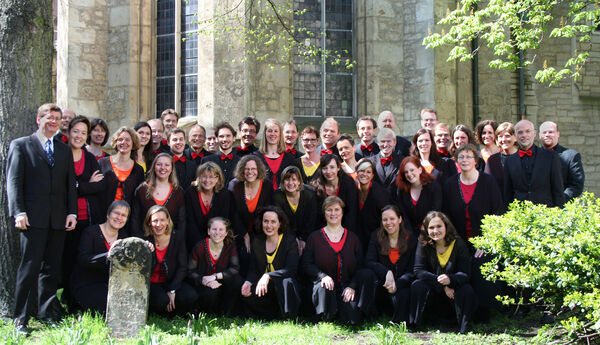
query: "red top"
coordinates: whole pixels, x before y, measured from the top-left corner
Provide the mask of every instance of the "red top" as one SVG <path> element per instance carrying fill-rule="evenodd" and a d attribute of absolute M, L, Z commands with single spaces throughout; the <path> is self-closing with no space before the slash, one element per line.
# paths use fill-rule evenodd
<path fill-rule="evenodd" d="M 206 246 L 209 256 L 211 263 L 210 267 L 211 267 L 210 275 L 211 274 L 215 274 L 216 272 L 216 264 L 218 260 L 218 256 L 217 258 L 214 258 L 210 250 L 209 242 L 209 238 L 206 238 Z"/>
<path fill-rule="evenodd" d="M 261 180 L 260 179 L 259 188 L 256 194 L 252 199 L 247 199 L 246 197 L 246 202 L 248 210 L 250 213 L 254 213 L 254 212 L 256 209 L 261 192 L 263 184 L 263 181 Z"/>
<path fill-rule="evenodd" d="M 412 198 L 412 195 L 411 198 L 411 200 L 414 206 L 417 206 L 418 200 L 419 199 L 416 199 Z"/>
<path fill-rule="evenodd" d="M 164 200 L 160 200 L 156 199 L 153 195 L 153 199 L 157 205 L 159 205 L 163 206 L 169 198 L 173 189 L 173 185 L 170 185 L 170 187 L 169 191 L 167 195 Z"/>
<path fill-rule="evenodd" d="M 163 261 L 168 248 L 168 246 L 161 250 L 155 247 L 155 251 L 156 255 L 159 265 L 157 265 L 153 273 L 152 272 L 151 281 L 153 283 L 164 283 L 166 279 L 166 273 L 162 264 Z"/>
<path fill-rule="evenodd" d="M 103 151 L 101 155 L 97 156 L 94 157 L 98 160 L 100 160 L 102 158 L 106 157 L 107 155 L 107 153 Z"/>
<path fill-rule="evenodd" d="M 116 192 L 114 201 L 115 200 L 123 200 L 123 193 L 124 193 L 122 184 L 128 177 L 133 169 L 134 165 L 135 167 L 135 161 L 130 170 L 119 170 L 114 164 L 111 158 L 110 162 L 114 172 L 119 182 Z"/>
<path fill-rule="evenodd" d="M 465 231 L 467 239 L 473 237 L 472 229 L 472 225 L 469 212 L 469 205 L 474 193 L 476 187 L 476 183 L 469 185 L 464 184 L 461 180 L 460 184 L 462 195 L 464 201 L 467 206 L 465 210 Z"/>
<path fill-rule="evenodd" d="M 397 248 L 391 248 L 389 253 L 388 255 L 389 259 L 392 264 L 396 264 L 400 256 L 399 251 Z"/>
<path fill-rule="evenodd" d="M 268 166 L 273 174 L 273 189 L 275 190 L 278 188 L 277 183 L 277 179 L 275 175 L 276 175 L 279 170 L 280 169 L 282 160 L 284 155 L 280 153 L 279 157 L 275 158 L 270 158 L 263 155 L 264 156 Z"/>
<path fill-rule="evenodd" d="M 205 205 L 203 201 L 202 196 L 200 191 L 198 191 L 198 196 L 201 208 L 203 215 L 207 215 L 210 210 L 210 205 Z"/>
<path fill-rule="evenodd" d="M 344 227 L 344 233 L 342 237 L 339 242 L 332 242 L 327 235 L 324 229 L 325 228 L 322 228 L 322 232 L 325 238 L 330 246 L 334 251 L 337 255 L 337 274 L 336 281 L 340 282 L 341 280 L 341 257 L 340 253 L 345 243 L 347 235 L 347 231 Z"/>
<path fill-rule="evenodd" d="M 359 206 L 360 210 L 362 210 L 364 206 L 364 204 L 360 199 L 359 197 Z M 372 188 L 372 182 L 370 182 L 367 192 L 367 197 L 370 192 L 371 186 Z M 339 191 L 339 185 L 338 187 L 338 193 Z M 365 200 L 366 202 L 366 197 Z"/>
<path fill-rule="evenodd" d="M 107 241 L 105 240 L 104 239 L 104 243 L 107 249 L 107 251 L 109 251 L 111 247 Z"/>
<path fill-rule="evenodd" d="M 88 212 L 86 199 L 82 197 L 77 199 L 77 204 L 78 208 L 77 213 L 77 220 L 88 220 Z M 85 152 L 82 152 L 81 158 L 79 160 L 74 162 L 75 172 L 77 176 L 81 176 L 84 170 L 85 162 Z"/>

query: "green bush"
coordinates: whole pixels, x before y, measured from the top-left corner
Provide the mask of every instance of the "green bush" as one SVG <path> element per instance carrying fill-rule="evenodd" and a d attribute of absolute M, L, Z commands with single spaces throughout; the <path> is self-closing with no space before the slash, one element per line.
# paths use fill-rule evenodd
<path fill-rule="evenodd" d="M 548 208 L 543 205 L 535 205 L 530 202 L 512 202 L 508 212 L 501 216 L 487 216 L 482 222 L 482 236 L 471 240 L 475 246 L 494 256 L 493 260 L 482 267 L 482 273 L 492 280 L 501 280 L 514 287 L 530 288 L 532 292 L 532 301 L 516 301 L 506 296 L 502 298 L 507 302 L 525 303 L 535 301 L 542 301 L 558 310 L 567 311 L 568 317 L 561 322 L 571 336 L 582 330 L 588 333 L 597 333 L 600 328 L 600 199 L 596 199 L 593 194 L 586 193 L 566 204 L 564 208 Z"/>

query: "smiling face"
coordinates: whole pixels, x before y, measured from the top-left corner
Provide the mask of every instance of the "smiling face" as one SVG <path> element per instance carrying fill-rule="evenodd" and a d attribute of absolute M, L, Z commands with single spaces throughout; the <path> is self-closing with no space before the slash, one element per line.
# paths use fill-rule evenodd
<path fill-rule="evenodd" d="M 353 158 L 354 158 L 354 147 L 350 142 L 349 140 L 339 140 L 336 145 L 338 149 L 339 153 L 341 157 L 344 161 L 347 161 Z"/>
<path fill-rule="evenodd" d="M 227 235 L 227 229 L 226 225 L 223 221 L 219 220 L 216 220 L 211 223 L 211 225 L 208 230 L 208 235 L 213 242 L 218 244 L 223 242 Z"/>
<path fill-rule="evenodd" d="M 330 225 L 340 225 L 342 221 L 343 213 L 343 209 L 339 203 L 335 203 L 333 204 L 332 204 L 324 210 L 326 220 L 329 226 Z"/>
<path fill-rule="evenodd" d="M 425 154 L 430 152 L 432 147 L 430 134 L 429 136 L 428 132 L 420 135 L 417 139 L 417 145 L 416 143 L 417 148 L 421 154 Z"/>
<path fill-rule="evenodd" d="M 133 146 L 133 142 L 131 137 L 129 133 L 127 132 L 123 132 L 117 137 L 116 146 L 117 150 L 119 153 L 129 155 L 131 151 Z"/>
<path fill-rule="evenodd" d="M 286 145 L 290 147 L 294 145 L 295 145 L 296 142 L 298 138 L 298 133 L 297 126 L 293 124 L 287 123 L 284 126 L 284 138 Z"/>
<path fill-rule="evenodd" d="M 69 144 L 72 148 L 81 149 L 85 143 L 88 135 L 87 130 L 87 126 L 84 122 L 79 122 L 73 126 L 69 132 Z"/>
<path fill-rule="evenodd" d="M 200 186 L 203 192 L 204 191 L 213 191 L 219 179 L 218 175 L 213 172 L 209 171 L 204 171 L 200 176 Z"/>
<path fill-rule="evenodd" d="M 246 164 L 244 168 L 244 177 L 246 182 L 253 182 L 257 180 L 258 174 L 258 170 L 256 162 L 252 160 L 249 160 Z"/>
<path fill-rule="evenodd" d="M 268 145 L 273 145 L 277 146 L 279 143 L 281 133 L 280 132 L 279 127 L 275 124 L 271 124 L 266 126 L 265 130 L 265 134 L 266 140 Z"/>
<path fill-rule="evenodd" d="M 517 142 L 516 136 L 512 134 L 508 131 L 502 131 L 497 138 L 498 144 L 502 150 L 506 153 L 508 153 L 511 149 L 515 148 L 516 140 Z"/>
<path fill-rule="evenodd" d="M 60 131 L 64 133 L 68 131 L 69 124 L 71 120 L 75 117 L 75 113 L 69 109 L 63 109 L 62 116 L 60 122 Z"/>
<path fill-rule="evenodd" d="M 340 170 L 340 166 L 337 163 L 335 159 L 332 159 L 328 164 L 322 167 L 321 167 L 324 178 L 328 181 L 332 181 L 338 178 L 338 174 Z"/>
<path fill-rule="evenodd" d="M 387 157 L 391 155 L 395 147 L 396 141 L 395 137 L 390 135 L 388 136 L 386 135 L 378 140 L 378 144 L 380 149 L 380 151 L 383 157 Z"/>
<path fill-rule="evenodd" d="M 159 180 L 164 181 L 168 179 L 173 170 L 172 162 L 170 158 L 165 156 L 164 156 L 157 158 L 157 159 L 155 163 L 154 170 L 155 175 Z"/>
<path fill-rule="evenodd" d="M 557 145 L 559 140 L 560 134 L 557 128 L 556 124 L 549 122 L 544 122 L 540 127 L 540 134 L 539 136 L 543 146 L 546 148 L 552 148 Z"/>
<path fill-rule="evenodd" d="M 420 176 L 422 173 L 422 167 L 418 167 L 418 168 L 412 163 L 408 162 L 404 167 L 404 175 L 406 179 L 411 185 L 420 183 Z"/>
<path fill-rule="evenodd" d="M 357 179 L 360 184 L 366 186 L 370 184 L 373 179 L 374 175 L 374 174 L 373 170 L 371 166 L 366 166 L 368 167 L 358 171 L 357 172 Z"/>
<path fill-rule="evenodd" d="M 444 128 L 440 128 L 438 127 L 435 131 L 434 137 L 437 148 L 441 149 L 445 149 L 448 150 L 450 146 L 451 141 L 450 140 L 450 133 L 449 129 Z"/>
<path fill-rule="evenodd" d="M 48 138 L 51 138 L 55 134 L 59 127 L 59 124 L 61 120 L 61 112 L 51 110 L 47 112 L 42 116 L 36 117 L 36 121 L 43 134 Z"/>
<path fill-rule="evenodd" d="M 421 116 L 421 122 L 422 128 L 426 128 L 432 131 L 433 131 L 434 127 L 438 124 L 437 116 L 435 113 L 431 112 L 424 112 Z"/>
<path fill-rule="evenodd" d="M 153 119 L 148 121 L 149 126 L 150 125 L 152 132 L 152 140 L 153 144 L 160 144 L 163 138 L 164 130 L 163 126 L 160 120 L 156 119 Z"/>
<path fill-rule="evenodd" d="M 321 130 L 321 140 L 323 144 L 324 145 L 328 148 L 331 148 L 336 142 L 339 136 L 339 129 L 337 123 L 336 123 L 332 121 L 327 121 L 329 122 L 325 123 Z"/>
<path fill-rule="evenodd" d="M 469 172 L 475 169 L 476 163 L 476 154 L 473 152 L 469 150 L 462 150 L 457 156 L 457 161 L 460 167 L 462 172 Z"/>
<path fill-rule="evenodd" d="M 227 128 L 221 128 L 217 134 L 217 138 L 221 151 L 225 152 L 231 149 L 233 144 L 234 136 L 232 132 Z"/>
<path fill-rule="evenodd" d="M 283 187 L 286 193 L 292 193 L 298 191 L 299 188 L 301 184 L 301 182 L 295 174 L 292 174 L 287 177 L 283 182 Z"/>
<path fill-rule="evenodd" d="M 181 156 L 183 154 L 185 147 L 185 135 L 182 133 L 172 133 L 169 138 L 169 146 L 172 153 L 177 156 Z"/>
<path fill-rule="evenodd" d="M 109 214 L 107 218 L 108 225 L 114 229 L 120 229 L 124 227 L 126 223 L 128 218 L 129 212 L 127 208 L 122 206 L 118 206 L 113 208 L 113 209 Z"/>
<path fill-rule="evenodd" d="M 536 133 L 531 122 L 524 120 L 518 122 L 515 126 L 515 132 L 517 139 L 517 141 L 520 147 L 526 150 L 530 148 L 533 144 Z"/>
<path fill-rule="evenodd" d="M 435 217 L 429 222 L 427 230 L 429 237 L 435 242 L 437 242 L 442 241 L 443 244 L 443 242 L 446 235 L 446 227 L 443 221 L 440 217 Z"/>
<path fill-rule="evenodd" d="M 389 113 L 382 115 L 380 118 L 381 127 L 386 128 L 388 128 L 394 130 L 395 128 L 395 121 L 394 117 L 392 113 Z"/>
<path fill-rule="evenodd" d="M 371 144 L 373 141 L 375 130 L 372 121 L 368 120 L 360 120 L 357 125 L 357 131 L 358 135 L 361 139 L 361 142 L 367 145 Z"/>
<path fill-rule="evenodd" d="M 218 151 L 219 149 L 218 144 L 218 140 L 214 132 L 210 132 L 206 137 L 206 147 L 208 151 L 214 153 Z"/>
<path fill-rule="evenodd" d="M 249 124 L 243 123 L 239 131 L 239 135 L 241 144 L 245 147 L 248 146 L 253 145 L 257 135 L 258 134 L 255 126 Z"/>
<path fill-rule="evenodd" d="M 262 225 L 263 230 L 264 234 L 268 237 L 275 236 L 279 236 L 278 231 L 280 227 L 280 223 L 276 212 L 268 211 L 263 214 Z"/>
<path fill-rule="evenodd" d="M 318 145 L 318 141 L 317 137 L 315 133 L 306 133 L 302 135 L 302 145 L 306 153 L 313 153 Z"/>
<path fill-rule="evenodd" d="M 454 132 L 453 142 L 455 147 L 457 148 L 464 144 L 467 144 L 469 141 L 469 139 L 466 133 L 462 131 L 459 130 Z"/>
<path fill-rule="evenodd" d="M 167 131 L 176 127 L 177 127 L 178 123 L 178 119 L 176 115 L 172 114 L 167 114 L 164 116 L 163 123 L 164 127 L 166 131 Z"/>
<path fill-rule="evenodd" d="M 492 126 L 490 125 L 486 125 L 483 129 L 481 133 L 481 137 L 484 145 L 486 146 L 490 146 L 495 145 L 495 132 Z"/>
<path fill-rule="evenodd" d="M 382 225 L 385 231 L 390 235 L 395 234 L 399 232 L 401 221 L 402 223 L 402 218 L 397 215 L 393 209 L 388 209 L 382 213 L 381 217 L 382 221 Z"/>
<path fill-rule="evenodd" d="M 145 126 L 141 126 L 136 132 L 137 132 L 140 139 L 140 147 L 145 147 L 150 141 L 152 136 L 151 129 Z"/>
<path fill-rule="evenodd" d="M 150 225 L 152 229 L 153 234 L 155 237 L 167 234 L 168 220 L 168 216 L 162 211 L 161 211 L 154 213 L 150 218 Z"/>
<path fill-rule="evenodd" d="M 189 136 L 189 143 L 191 148 L 195 151 L 201 151 L 203 147 L 206 140 L 206 137 L 204 131 L 201 127 L 192 127 L 194 128 L 190 129 Z"/>

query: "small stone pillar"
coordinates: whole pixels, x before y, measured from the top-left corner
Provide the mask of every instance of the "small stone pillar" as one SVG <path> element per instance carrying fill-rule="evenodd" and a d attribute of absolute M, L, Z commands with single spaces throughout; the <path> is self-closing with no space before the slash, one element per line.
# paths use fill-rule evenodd
<path fill-rule="evenodd" d="M 108 255 L 110 263 L 110 273 L 107 302 L 106 321 L 107 325 L 111 330 L 111 334 L 116 337 L 134 337 L 146 323 L 148 308 L 149 289 L 152 259 L 150 249 L 144 240 L 134 237 L 116 241 L 111 248 Z"/>

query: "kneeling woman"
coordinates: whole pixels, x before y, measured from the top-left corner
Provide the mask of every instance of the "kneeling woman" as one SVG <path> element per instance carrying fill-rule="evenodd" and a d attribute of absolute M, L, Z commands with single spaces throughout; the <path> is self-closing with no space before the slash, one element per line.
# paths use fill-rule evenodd
<path fill-rule="evenodd" d="M 130 206 L 125 200 L 113 201 L 108 208 L 106 222 L 89 226 L 83 230 L 79 244 L 77 260 L 74 271 L 71 277 L 71 287 L 74 299 L 84 310 L 89 310 L 104 314 L 106 310 L 109 274 L 109 263 L 107 259 L 108 252 L 114 241 L 127 237 L 126 231 L 121 231 L 127 222 L 130 212 Z"/>
<path fill-rule="evenodd" d="M 243 279 L 239 275 L 240 265 L 232 231 L 228 220 L 220 217 L 213 217 L 208 222 L 208 237 L 197 243 L 192 251 L 188 267 L 188 276 L 193 284 L 198 295 L 198 307 L 204 311 L 214 313 L 218 312 L 232 317 L 234 313 Z"/>
<path fill-rule="evenodd" d="M 288 226 L 286 216 L 280 208 L 273 206 L 267 206 L 258 212 L 256 220 L 257 233 L 252 242 L 250 267 L 246 280 L 242 286 L 241 292 L 244 300 L 247 312 L 251 317 L 262 317 L 267 319 L 284 318 L 293 318 L 297 316 L 300 304 L 299 286 L 296 277 L 299 260 L 298 247 L 295 236 L 287 232 Z"/>
<path fill-rule="evenodd" d="M 414 273 L 417 279 L 411 284 L 411 308 L 410 323 L 415 325 L 421 322 L 428 299 L 431 308 L 439 309 L 440 305 L 449 302 L 454 306 L 461 333 L 466 333 L 470 320 L 477 308 L 478 304 L 477 297 L 470 283 L 471 265 L 471 256 L 465 243 L 458 235 L 455 229 L 445 214 L 437 211 L 431 211 L 425 218 L 423 222 L 423 229 L 419 238 L 420 243 L 417 247 L 415 259 Z"/>
<path fill-rule="evenodd" d="M 196 301 L 197 296 L 193 288 L 183 281 L 187 272 L 187 252 L 185 246 L 184 233 L 173 231 L 173 223 L 166 206 L 154 205 L 148 210 L 144 222 L 145 233 L 154 247 L 154 252 L 152 268 L 149 300 L 150 310 L 159 313 L 175 313 L 181 315 L 185 314 Z"/>
<path fill-rule="evenodd" d="M 374 271 L 381 286 L 377 287 L 376 301 L 380 310 L 385 310 L 393 306 L 393 313 L 392 322 L 409 322 L 409 314 L 410 288 L 414 277 L 413 270 L 417 240 L 413 233 L 405 228 L 399 208 L 394 205 L 387 205 L 381 211 L 381 226 L 371 237 L 366 257 L 367 266 Z"/>
<path fill-rule="evenodd" d="M 322 207 L 326 219 L 327 225 L 321 229 L 313 232 L 308 238 L 303 256 L 302 267 L 304 273 L 312 282 L 312 300 L 317 317 L 327 320 L 331 320 L 337 315 L 341 321 L 356 324 L 360 323 L 361 313 L 369 313 L 372 305 L 374 286 L 374 280 L 370 271 L 365 269 L 359 270 L 363 263 L 363 251 L 358 236 L 342 227 L 342 222 L 344 203 L 338 196 L 329 196 L 324 201 Z"/>

